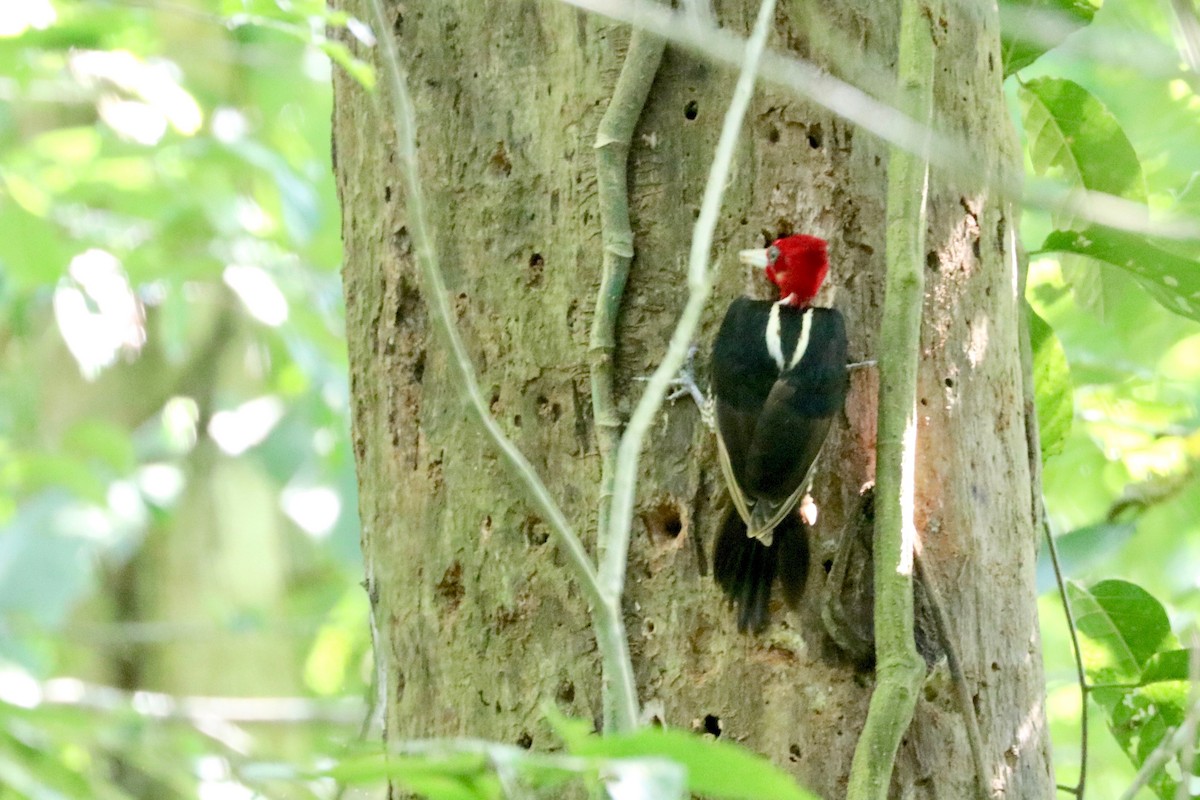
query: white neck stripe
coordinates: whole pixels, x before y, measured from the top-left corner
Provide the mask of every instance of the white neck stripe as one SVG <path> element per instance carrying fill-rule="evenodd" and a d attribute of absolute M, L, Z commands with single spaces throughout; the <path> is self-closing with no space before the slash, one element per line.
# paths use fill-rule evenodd
<path fill-rule="evenodd" d="M 766 340 L 767 350 L 781 371 L 784 369 L 785 361 L 782 351 L 781 334 L 780 305 L 785 301 L 780 301 L 772 304 L 766 329 Z"/>
<path fill-rule="evenodd" d="M 808 309 L 803 312 L 801 332 L 794 351 L 788 365 L 788 369 L 793 369 L 801 361 L 809 343 L 813 317 L 812 309 Z"/>

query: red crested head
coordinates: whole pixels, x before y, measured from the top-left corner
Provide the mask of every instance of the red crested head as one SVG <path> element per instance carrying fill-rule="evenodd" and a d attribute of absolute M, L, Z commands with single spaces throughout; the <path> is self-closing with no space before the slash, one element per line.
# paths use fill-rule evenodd
<path fill-rule="evenodd" d="M 794 235 L 778 239 L 765 249 L 740 251 L 740 261 L 765 269 L 767 278 L 780 289 L 780 298 L 785 304 L 802 308 L 809 306 L 825 280 L 828 271 L 827 244 L 822 238 L 806 235 Z"/>

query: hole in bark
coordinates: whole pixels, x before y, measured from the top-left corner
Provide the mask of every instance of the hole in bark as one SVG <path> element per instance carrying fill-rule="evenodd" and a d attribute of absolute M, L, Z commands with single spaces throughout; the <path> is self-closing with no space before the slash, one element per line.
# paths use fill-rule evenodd
<path fill-rule="evenodd" d="M 522 418 L 519 414 L 514 416 L 513 421 L 514 426 L 518 428 L 522 427 Z"/>
<path fill-rule="evenodd" d="M 979 238 L 976 238 L 972 244 L 972 251 L 975 258 L 978 261 L 981 257 L 981 242 Z"/>
<path fill-rule="evenodd" d="M 560 683 L 556 693 L 556 698 L 560 704 L 571 704 L 575 699 L 575 685 L 569 680 L 564 680 Z"/>
<path fill-rule="evenodd" d="M 766 137 L 769 143 L 778 143 L 780 140 L 780 130 L 774 125 L 772 125 L 768 128 Z"/>
<path fill-rule="evenodd" d="M 698 115 L 698 104 L 695 100 L 691 100 L 685 105 L 684 114 L 685 118 L 689 120 L 695 120 Z"/>
<path fill-rule="evenodd" d="M 798 762 L 801 756 L 801 750 L 797 744 L 794 743 L 789 746 L 789 760 L 793 762 Z"/>
<path fill-rule="evenodd" d="M 548 530 L 543 522 L 537 517 L 533 515 L 527 515 L 520 525 L 520 529 L 528 544 L 532 546 L 542 546 L 548 541 L 549 537 Z"/>
<path fill-rule="evenodd" d="M 938 255 L 935 251 L 929 251 L 926 255 L 926 265 L 929 270 L 937 270 L 940 266 L 940 261 Z"/>
<path fill-rule="evenodd" d="M 818 124 L 811 127 L 808 134 L 807 139 L 810 148 L 814 149 L 818 149 L 822 146 L 823 140 L 823 134 L 821 126 Z"/>
<path fill-rule="evenodd" d="M 718 716 L 711 714 L 707 714 L 703 720 L 703 727 L 705 732 L 710 734 L 716 738 L 720 737 L 722 730 L 721 722 Z"/>
<path fill-rule="evenodd" d="M 643 514 L 643 521 L 649 532 L 651 539 L 661 545 L 666 545 L 676 542 L 685 533 L 685 522 L 682 511 L 678 502 L 671 498 L 662 498 L 653 507 Z"/>
<path fill-rule="evenodd" d="M 516 742 L 518 746 L 526 750 L 531 749 L 533 742 L 532 736 L 530 735 L 528 731 L 523 731 L 518 738 Z"/>
<path fill-rule="evenodd" d="M 830 559 L 823 561 L 823 568 L 825 573 L 828 574 L 832 571 L 833 561 Z"/>
<path fill-rule="evenodd" d="M 414 362 L 412 372 L 414 380 L 418 384 L 422 382 L 425 371 L 426 361 L 426 352 L 423 348 L 418 354 Z"/>
<path fill-rule="evenodd" d="M 990 663 L 990 667 L 992 671 L 997 671 L 997 673 L 1000 669 L 998 662 L 994 661 Z"/>
<path fill-rule="evenodd" d="M 944 380 L 945 388 L 954 388 L 954 382 L 952 378 L 948 377 Z"/>
<path fill-rule="evenodd" d="M 926 398 L 921 398 L 920 401 L 920 405 L 924 407 L 925 406 L 927 406 L 927 402 Z"/>
<path fill-rule="evenodd" d="M 545 262 L 543 256 L 539 253 L 534 252 L 530 257 L 528 264 L 529 274 L 528 279 L 529 285 L 535 285 L 540 284 L 543 274 Z"/>
<path fill-rule="evenodd" d="M 496 415 L 500 402 L 500 394 L 499 390 L 493 390 L 489 404 L 489 411 L 494 416 Z"/>
<path fill-rule="evenodd" d="M 390 202 L 392 195 L 392 188 L 389 186 L 385 186 L 384 191 L 384 196 L 385 202 Z"/>
<path fill-rule="evenodd" d="M 645 636 L 652 636 L 656 630 L 656 624 L 653 619 L 648 618 L 643 621 L 642 629 Z"/>

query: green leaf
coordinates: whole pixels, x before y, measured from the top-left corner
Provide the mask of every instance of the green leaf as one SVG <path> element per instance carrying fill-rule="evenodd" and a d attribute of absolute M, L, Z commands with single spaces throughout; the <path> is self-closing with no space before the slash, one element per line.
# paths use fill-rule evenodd
<path fill-rule="evenodd" d="M 1085 589 L 1072 582 L 1068 587 L 1084 654 L 1084 662 L 1091 681 L 1099 683 L 1136 683 L 1141 680 L 1142 668 L 1154 654 L 1161 650 L 1178 648 L 1178 644 L 1171 632 L 1167 614 L 1157 599 L 1135 584 L 1119 580 L 1106 580 Z"/>
<path fill-rule="evenodd" d="M 1166 681 L 1188 681 L 1190 676 L 1190 663 L 1194 651 L 1189 648 L 1164 651 L 1157 653 L 1148 660 L 1142 672 L 1141 683 L 1145 685 Z"/>
<path fill-rule="evenodd" d="M 1003 74 L 1006 77 L 1029 65 L 1046 52 L 1059 44 L 1068 36 L 1089 23 L 1100 5 L 1086 0 L 1009 0 L 1000 4 Z"/>
<path fill-rule="evenodd" d="M 801 789 L 789 775 L 764 758 L 730 742 L 705 738 L 679 729 L 644 728 L 632 733 L 606 736 L 588 736 L 568 741 L 568 748 L 576 755 L 613 758 L 635 758 L 662 757 L 683 765 L 687 771 L 688 789 L 691 793 L 713 797 L 746 800 L 815 800 L 814 796 Z"/>
<path fill-rule="evenodd" d="M 1114 266 L 1135 276 L 1139 281 L 1160 304 L 1177 314 L 1200 321 L 1200 261 L 1173 253 L 1156 246 L 1142 236 L 1101 226 L 1090 226 L 1081 231 L 1054 231 L 1047 238 L 1040 249 L 1044 252 L 1066 252 L 1085 256 Z"/>
<path fill-rule="evenodd" d="M 1081 188 L 1144 202 L 1146 197 L 1145 184 L 1138 157 L 1116 118 L 1101 102 L 1080 85 L 1065 79 L 1041 78 L 1023 85 L 1018 93 L 1023 109 L 1028 151 L 1034 171 L 1039 175 L 1058 172 L 1070 183 Z"/>
<path fill-rule="evenodd" d="M 1073 391 L 1069 367 L 1063 347 L 1048 324 L 1026 304 L 1026 311 L 1029 320 L 1036 408 L 1040 435 L 1041 457 L 1043 462 L 1060 452 L 1070 431 L 1074 416 Z"/>

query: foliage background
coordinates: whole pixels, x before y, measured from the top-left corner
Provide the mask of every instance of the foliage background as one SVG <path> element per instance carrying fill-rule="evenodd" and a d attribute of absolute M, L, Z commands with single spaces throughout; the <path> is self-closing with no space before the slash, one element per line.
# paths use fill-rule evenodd
<path fill-rule="evenodd" d="M 342 757 L 367 723 L 370 667 L 367 605 L 361 589 L 339 279 L 339 221 L 329 162 L 329 58 L 370 79 L 325 33 L 331 24 L 366 37 L 359 23 L 331 16 L 313 1 L 110 2 L 25 1 L 0 21 L 0 514 L 0 796 L 332 796 L 335 783 L 295 773 Z M 1200 419 L 1200 326 L 1185 302 L 1200 273 L 1173 287 L 1163 277 L 1043 247 L 1052 231 L 1084 229 L 1083 215 L 1035 201 L 1024 215 L 1022 235 L 1032 260 L 1027 298 L 1045 323 L 1038 355 L 1047 510 L 1070 576 L 1084 584 L 1115 577 L 1141 585 L 1165 605 L 1171 626 L 1185 643 L 1200 606 Z M 1080 2 L 1005 5 L 1005 29 L 1050 31 L 1051 40 L 1014 53 L 1026 64 L 1007 83 L 1017 126 L 1024 132 L 1033 199 L 1048 185 L 1105 192 L 1148 206 L 1149 212 L 1118 208 L 1123 223 L 1200 220 L 1200 78 L 1181 55 L 1188 19 L 1151 0 L 1109 0 L 1101 10 Z M 1043 571 L 1043 628 L 1057 769 L 1062 783 L 1073 782 L 1079 759 L 1079 695 L 1062 613 L 1047 569 Z M 1099 712 L 1091 717 L 1089 798 L 1118 798 L 1135 770 Z M 1200 246 L 1190 234 L 1152 242 L 1195 269 Z M 178 702 L 194 696 L 264 698 L 255 709 Z M 1048 90 L 1066 78 L 1084 90 L 1068 102 Z"/>

